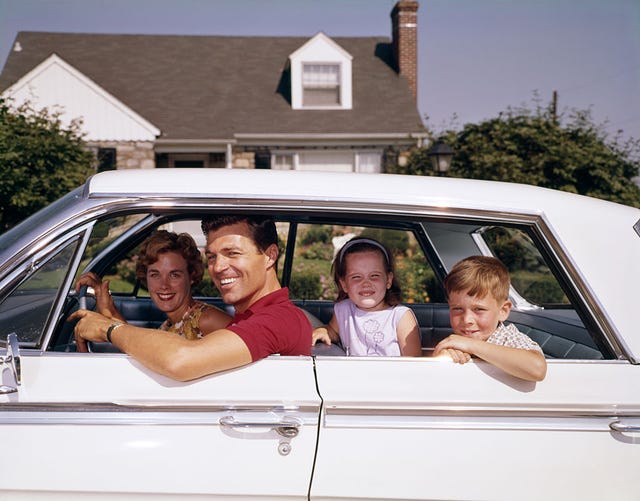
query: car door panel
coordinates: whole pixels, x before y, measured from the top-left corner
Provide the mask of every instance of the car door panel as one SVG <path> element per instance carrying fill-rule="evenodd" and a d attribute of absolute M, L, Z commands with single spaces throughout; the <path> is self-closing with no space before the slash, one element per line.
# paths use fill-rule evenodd
<path fill-rule="evenodd" d="M 82 494 L 83 499 L 113 494 L 167 499 L 163 495 L 219 496 L 234 495 L 234 499 L 277 498 L 306 499 L 310 480 L 316 444 L 319 405 L 311 357 L 271 357 L 248 366 L 187 383 L 173 381 L 145 369 L 126 355 L 50 354 L 36 356 L 22 355 L 22 383 L 16 393 L 0 396 L 0 431 L 11 454 L 3 454 L 0 463 L 3 479 L 0 492 L 26 495 L 33 490 L 33 475 L 38 475 L 37 490 L 39 497 Z"/>
<path fill-rule="evenodd" d="M 539 384 L 518 380 L 483 362 L 456 365 L 449 361 L 417 359 L 318 358 L 316 362 L 319 389 L 324 403 L 311 499 L 347 499 L 355 497 L 370 499 L 606 499 L 612 485 L 628 485 L 640 465 L 640 432 L 614 432 L 609 426 L 617 421 L 633 426 L 640 426 L 640 381 L 637 376 L 638 367 L 625 362 L 550 361 L 546 379 Z M 635 495 L 626 490 L 616 499 L 630 499 Z"/>

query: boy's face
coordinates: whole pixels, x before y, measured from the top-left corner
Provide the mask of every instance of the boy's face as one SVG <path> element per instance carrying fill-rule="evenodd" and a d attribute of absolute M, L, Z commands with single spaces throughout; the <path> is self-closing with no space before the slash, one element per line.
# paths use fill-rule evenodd
<path fill-rule="evenodd" d="M 486 341 L 496 329 L 500 321 L 506 320 L 512 305 L 509 301 L 498 302 L 491 294 L 487 294 L 483 297 L 468 295 L 468 290 L 452 292 L 449 295 L 450 323 L 455 334 Z"/>

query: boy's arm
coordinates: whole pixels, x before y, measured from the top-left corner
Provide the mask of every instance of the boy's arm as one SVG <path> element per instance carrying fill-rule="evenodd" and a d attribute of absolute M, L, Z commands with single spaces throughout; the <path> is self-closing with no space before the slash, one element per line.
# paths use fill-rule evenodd
<path fill-rule="evenodd" d="M 437 345 L 434 351 L 434 356 L 446 349 L 456 349 L 476 356 L 514 376 L 529 381 L 541 381 L 545 378 L 547 365 L 544 355 L 535 350 L 529 350 L 498 345 L 480 340 L 452 334 Z"/>
<path fill-rule="evenodd" d="M 477 340 L 477 347 L 473 354 L 512 375 L 528 381 L 542 381 L 546 375 L 547 364 L 544 355 L 537 351 L 498 345 L 484 341 Z"/>

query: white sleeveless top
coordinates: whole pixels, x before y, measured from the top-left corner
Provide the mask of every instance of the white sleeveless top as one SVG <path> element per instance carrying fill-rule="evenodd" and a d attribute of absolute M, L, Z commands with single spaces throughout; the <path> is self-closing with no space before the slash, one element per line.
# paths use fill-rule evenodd
<path fill-rule="evenodd" d="M 343 347 L 349 356 L 401 356 L 397 335 L 397 326 L 401 318 L 407 311 L 411 311 L 407 306 L 399 305 L 383 310 L 370 312 L 359 309 L 349 298 L 334 304 L 334 312 L 338 326 L 340 339 Z"/>

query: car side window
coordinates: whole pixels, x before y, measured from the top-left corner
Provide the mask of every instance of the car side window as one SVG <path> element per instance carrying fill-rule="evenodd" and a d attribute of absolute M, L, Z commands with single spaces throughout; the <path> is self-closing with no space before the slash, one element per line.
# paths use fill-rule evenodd
<path fill-rule="evenodd" d="M 136 274 L 136 265 L 141 243 L 121 254 L 117 258 L 104 272 L 103 278 L 109 280 L 111 293 L 149 297 L 148 291 L 142 282 L 138 281 Z M 170 231 L 178 233 L 187 233 L 193 237 L 199 249 L 203 252 L 206 242 L 201 230 L 199 219 L 190 219 L 169 222 L 159 225 L 157 229 Z M 120 235 L 136 221 L 127 219 L 123 221 L 113 221 L 103 222 L 101 228 L 97 228 L 98 237 L 107 231 L 110 242 Z M 193 288 L 193 296 L 198 297 L 219 297 L 219 293 L 213 284 L 207 271 L 203 253 L 203 261 L 205 265 L 205 271 L 202 282 Z M 96 242 L 100 242 L 101 249 L 105 247 L 105 241 L 97 237 Z"/>
<path fill-rule="evenodd" d="M 335 300 L 337 294 L 331 270 L 331 265 L 336 254 L 345 243 L 356 236 L 373 238 L 383 243 L 394 255 L 396 273 L 402 286 L 404 303 L 423 303 L 444 300 L 444 293 L 435 275 L 413 233 L 407 230 L 324 224 L 298 224 L 295 251 L 289 287 L 291 298 L 295 300 Z"/>
<path fill-rule="evenodd" d="M 0 323 L 5 334 L 15 332 L 21 345 L 25 346 L 34 347 L 38 345 L 56 299 L 69 271 L 79 240 L 75 238 L 35 265 L 34 270 L 8 295 L 0 302 Z"/>
<path fill-rule="evenodd" d="M 503 262 L 509 270 L 513 287 L 528 303 L 538 305 L 555 304 L 570 305 L 569 301 L 531 237 L 520 229 L 500 226 L 491 226 L 482 231 L 483 238 L 493 254 Z"/>

